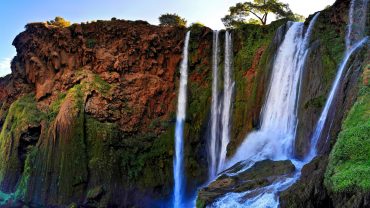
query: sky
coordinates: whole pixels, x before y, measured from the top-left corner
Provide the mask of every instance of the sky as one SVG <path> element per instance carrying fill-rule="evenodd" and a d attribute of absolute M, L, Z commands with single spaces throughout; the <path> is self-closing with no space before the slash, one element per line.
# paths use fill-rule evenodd
<path fill-rule="evenodd" d="M 77 23 L 95 20 L 108 20 L 114 17 L 119 19 L 134 20 L 145 20 L 152 24 L 158 24 L 158 18 L 161 14 L 168 13 L 176 13 L 187 20 L 189 24 L 195 22 L 200 22 L 213 29 L 224 29 L 223 25 L 220 19 L 227 13 L 229 7 L 246 0 L 69 0 L 57 1 L 35 0 L 1 0 L 0 5 L 1 12 L 0 17 L 0 77 L 10 73 L 10 61 L 16 54 L 16 50 L 11 44 L 17 34 L 23 31 L 26 24 L 32 22 L 42 22 L 53 19 L 58 15 L 73 23 Z M 328 5 L 333 4 L 335 0 L 280 0 L 285 3 L 288 3 L 293 12 L 306 16 L 315 12 L 323 9 Z"/>

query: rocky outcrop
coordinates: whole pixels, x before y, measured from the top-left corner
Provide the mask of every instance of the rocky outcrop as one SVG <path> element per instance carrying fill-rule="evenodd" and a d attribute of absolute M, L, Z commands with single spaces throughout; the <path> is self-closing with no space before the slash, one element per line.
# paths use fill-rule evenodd
<path fill-rule="evenodd" d="M 254 190 L 247 193 L 244 199 L 246 200 L 249 198 L 259 194 L 259 188 L 268 186 L 275 182 L 284 178 L 289 177 L 293 175 L 295 171 L 295 166 L 289 160 L 285 161 L 277 161 L 265 160 L 257 162 L 252 166 L 246 170 L 242 170 L 245 168 L 245 161 L 241 161 L 230 168 L 221 173 L 220 176 L 206 187 L 199 190 L 197 201 L 197 207 L 204 207 L 211 204 L 224 195 L 231 192 L 241 193 L 250 190 Z"/>
<path fill-rule="evenodd" d="M 348 17 L 340 14 L 348 14 L 350 0 L 341 0 L 336 2 L 333 6 L 321 11 L 313 30 L 309 48 L 309 54 L 302 74 L 301 93 L 298 108 L 298 119 L 297 138 L 295 141 L 295 153 L 296 157 L 301 159 L 308 153 L 310 146 L 310 140 L 311 136 L 326 100 L 326 98 L 330 90 L 338 68 L 344 54 L 345 48 L 345 41 L 346 28 Z M 340 122 L 336 122 L 333 128 L 340 128 Z M 343 112 L 336 112 L 343 116 Z M 335 108 L 341 109 L 339 105 Z M 326 147 L 326 151 L 330 150 Z M 326 137 L 323 134 L 322 138 Z M 318 146 L 323 146 L 323 143 Z M 350 96 L 352 94 L 346 94 Z"/>
<path fill-rule="evenodd" d="M 12 74 L 0 80 L 0 142 L 0 154 L 3 159 L 0 163 L 0 189 L 13 197 L 9 203 L 24 203 L 34 206 L 65 206 L 73 203 L 86 206 L 155 206 L 157 201 L 170 196 L 172 185 L 173 132 L 175 113 L 178 75 L 177 70 L 180 62 L 186 28 L 152 26 L 142 21 L 132 21 L 115 20 L 76 24 L 66 28 L 53 26 L 43 23 L 28 24 L 25 31 L 16 37 L 13 43 L 18 52 L 12 63 Z M 186 124 L 187 154 L 193 156 L 186 163 L 189 181 L 195 181 L 189 186 L 191 191 L 203 181 L 206 168 L 201 127 L 206 121 L 206 111 L 200 111 L 197 105 L 208 106 L 208 93 L 199 98 L 199 93 L 208 91 L 210 71 L 208 55 L 211 49 L 212 38 L 211 29 L 203 27 L 192 33 L 193 44 L 191 54 L 189 78 L 193 88 L 189 89 L 191 96 L 189 104 L 190 109 L 194 108 Z"/>
<path fill-rule="evenodd" d="M 320 156 L 313 160 L 302 169 L 302 175 L 299 181 L 287 190 L 280 194 L 281 207 L 369 207 L 369 196 L 368 191 L 361 189 L 354 190 L 349 188 L 341 191 L 333 190 L 328 183 L 323 182 L 334 174 L 339 174 L 339 172 L 334 173 L 333 169 L 336 164 L 332 163 L 328 174 L 328 156 L 330 152 L 338 150 L 332 149 L 337 142 L 338 135 L 341 130 L 343 121 L 356 100 L 359 91 L 361 87 L 359 80 L 363 70 L 369 62 L 369 53 L 368 46 L 365 46 L 354 53 L 347 65 L 326 123 L 324 129 L 328 129 L 321 136 L 317 147 Z M 303 132 L 310 133 L 314 127 L 314 123 L 311 118 L 320 116 L 318 109 L 322 108 L 325 102 L 325 96 L 321 95 L 314 98 L 309 99 L 311 92 L 319 93 L 324 88 L 326 82 L 325 76 L 327 76 L 325 72 L 320 72 L 323 76 L 321 82 L 317 82 L 313 77 L 319 77 L 316 70 L 325 69 L 325 65 L 329 65 L 330 62 L 325 61 L 330 55 L 334 57 L 335 53 L 329 51 L 332 49 L 325 45 L 320 38 L 326 38 L 318 32 L 319 40 L 313 40 L 310 53 L 311 53 L 307 66 L 303 86 L 309 85 L 306 92 L 302 92 L 301 101 L 305 100 L 306 104 L 302 106 L 300 113 L 305 122 L 300 122 L 301 129 L 298 127 L 298 135 L 296 145 L 296 152 L 298 157 L 304 156 L 308 149 L 309 145 L 309 140 L 305 141 L 304 138 L 309 138 L 310 135 L 302 135 Z M 333 8 L 326 11 L 322 12 L 325 16 L 330 15 L 335 17 L 337 12 L 330 13 L 337 8 L 344 8 L 348 1 L 337 1 Z M 346 158 L 336 158 L 343 163 Z M 349 158 L 351 154 L 356 155 L 356 153 L 352 153 L 346 152 Z M 352 167 L 346 166 L 345 169 L 352 169 Z M 337 66 L 332 66 L 333 69 L 337 69 Z M 313 116 L 308 116 L 310 111 Z M 309 66 L 316 66 L 315 69 Z M 341 60 L 338 54 L 338 60 Z M 330 58 L 334 61 L 336 58 Z M 326 28 L 322 25 L 321 28 Z M 333 18 L 337 20 L 340 18 Z M 351 146 L 352 144 L 346 144 Z"/>
<path fill-rule="evenodd" d="M 330 198 L 323 182 L 324 178 L 325 171 L 327 164 L 327 156 L 322 156 L 316 158 L 310 163 L 304 166 L 301 172 L 300 179 L 294 184 L 286 190 L 280 193 L 280 206 L 283 208 L 303 207 L 307 208 L 322 207 L 332 207 L 332 202 Z"/>

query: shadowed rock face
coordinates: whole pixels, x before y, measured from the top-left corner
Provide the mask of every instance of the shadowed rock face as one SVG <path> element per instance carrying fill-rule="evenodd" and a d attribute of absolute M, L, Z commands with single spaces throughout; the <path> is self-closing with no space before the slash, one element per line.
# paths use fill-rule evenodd
<path fill-rule="evenodd" d="M 208 205 L 215 201 L 220 197 L 230 192 L 240 192 L 253 191 L 245 196 L 245 200 L 259 193 L 258 189 L 270 185 L 276 181 L 283 178 L 292 176 L 295 171 L 295 167 L 289 160 L 285 161 L 277 161 L 265 160 L 256 163 L 248 169 L 240 172 L 246 164 L 243 164 L 244 161 L 239 162 L 230 168 L 221 173 L 219 177 L 214 181 L 206 187 L 201 189 L 198 194 L 198 201 L 204 205 Z"/>
<path fill-rule="evenodd" d="M 325 187 L 323 183 L 325 170 L 327 163 L 327 156 L 315 158 L 312 162 L 304 166 L 299 181 L 286 190 L 280 194 L 280 205 L 282 208 L 289 207 L 305 207 L 309 208 L 320 207 L 332 207 L 332 202 L 328 195 Z"/>
<path fill-rule="evenodd" d="M 298 108 L 298 118 L 299 122 L 296 135 L 295 146 L 295 154 L 297 158 L 304 158 L 308 152 L 310 147 L 310 139 L 325 102 L 327 96 L 329 92 L 338 67 L 345 51 L 345 38 L 348 15 L 338 15 L 341 14 L 347 14 L 349 9 L 350 0 L 337 0 L 333 6 L 321 12 L 314 27 L 313 33 L 309 50 L 309 54 L 302 74 L 301 93 Z M 335 122 L 333 128 L 340 128 L 341 122 Z M 338 113 L 343 116 L 343 111 Z M 319 146 L 326 145 L 321 143 Z M 325 150 L 328 151 L 327 145 Z M 350 96 L 352 94 L 346 94 Z"/>

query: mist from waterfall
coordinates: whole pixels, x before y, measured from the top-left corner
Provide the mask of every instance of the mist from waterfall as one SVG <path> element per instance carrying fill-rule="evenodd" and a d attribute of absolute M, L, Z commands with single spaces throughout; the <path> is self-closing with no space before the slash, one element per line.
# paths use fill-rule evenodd
<path fill-rule="evenodd" d="M 234 84 L 231 73 L 232 69 L 232 42 L 231 35 L 227 30 L 225 33 L 224 73 L 223 74 L 223 96 L 221 97 L 218 90 L 219 86 L 218 78 L 219 72 L 218 63 L 219 65 L 219 31 L 213 31 L 213 44 L 212 67 L 212 74 L 213 78 L 212 83 L 212 93 L 211 116 L 211 131 L 208 143 L 209 159 L 209 179 L 212 180 L 222 168 L 226 157 L 227 147 L 230 138 L 230 114 Z M 222 102 L 219 101 L 222 97 Z"/>
<path fill-rule="evenodd" d="M 177 114 L 175 132 L 175 153 L 173 169 L 174 177 L 174 184 L 173 207 L 178 208 L 183 207 L 184 190 L 185 186 L 184 177 L 184 159 L 183 150 L 184 146 L 183 141 L 183 133 L 186 115 L 187 93 L 188 71 L 188 48 L 190 36 L 190 31 L 186 33 L 183 51 L 183 57 L 180 68 L 180 79 L 178 99 Z"/>

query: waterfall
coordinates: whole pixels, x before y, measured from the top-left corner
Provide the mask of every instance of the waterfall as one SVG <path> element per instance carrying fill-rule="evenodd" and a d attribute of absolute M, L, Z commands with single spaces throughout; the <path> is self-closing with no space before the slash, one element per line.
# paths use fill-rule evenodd
<path fill-rule="evenodd" d="M 225 33 L 225 43 L 224 76 L 224 93 L 223 97 L 222 120 L 222 127 L 220 151 L 218 170 L 219 171 L 223 169 L 224 163 L 226 158 L 227 148 L 230 138 L 230 114 L 234 84 L 234 83 L 231 77 L 232 61 L 232 42 L 231 35 L 227 30 Z"/>
<path fill-rule="evenodd" d="M 174 170 L 173 168 L 174 176 L 174 208 L 182 207 L 183 199 L 183 192 L 185 184 L 183 174 L 184 174 L 183 155 L 183 133 L 186 115 L 187 91 L 188 69 L 188 48 L 190 36 L 190 31 L 186 33 L 184 46 L 183 51 L 183 57 L 180 68 L 181 77 L 180 78 L 179 90 L 178 99 L 177 114 L 175 132 L 175 147 Z"/>
<path fill-rule="evenodd" d="M 306 158 L 306 161 L 310 161 L 316 156 L 317 152 L 317 144 L 321 136 L 324 126 L 326 122 L 329 111 L 330 110 L 338 88 L 344 72 L 349 60 L 353 53 L 361 47 L 368 41 L 368 37 L 364 37 L 365 25 L 366 20 L 367 16 L 367 0 L 352 0 L 350 5 L 348 27 L 346 37 L 346 49 L 344 57 L 339 67 L 331 89 L 322 112 L 317 123 L 312 137 L 311 138 L 311 146 L 310 151 Z"/>
<path fill-rule="evenodd" d="M 218 137 L 219 111 L 220 111 L 218 103 L 218 72 L 219 50 L 219 44 L 218 40 L 219 32 L 214 30 L 213 35 L 213 44 L 212 67 L 212 74 L 213 78 L 212 83 L 212 93 L 211 116 L 211 132 L 209 146 L 209 180 L 215 177 L 217 172 L 218 156 Z"/>
<path fill-rule="evenodd" d="M 284 39 L 279 48 L 277 54 L 273 67 L 268 94 L 262 113 L 262 123 L 260 129 L 249 134 L 237 151 L 234 157 L 228 163 L 228 167 L 239 161 L 246 160 L 254 162 L 266 159 L 281 160 L 288 159 L 291 155 L 293 145 L 296 123 L 297 122 L 295 109 L 296 103 L 296 99 L 298 95 L 298 85 L 301 67 L 297 65 L 304 62 L 300 61 L 302 55 L 301 48 L 304 44 L 302 36 L 303 30 L 303 23 L 293 23 L 287 32 Z"/>
<path fill-rule="evenodd" d="M 209 178 L 211 181 L 222 168 L 226 157 L 227 147 L 229 142 L 230 122 L 230 113 L 232 100 L 232 96 L 234 85 L 234 83 L 231 77 L 232 63 L 232 43 L 231 34 L 226 31 L 225 34 L 225 50 L 224 57 L 225 55 L 224 66 L 224 81 L 222 102 L 219 102 L 218 82 L 218 78 L 219 46 L 219 41 L 218 39 L 219 35 L 219 31 L 214 31 L 213 36 L 212 77 L 213 75 L 212 86 L 212 94 L 211 117 L 211 128 L 209 146 Z"/>
<path fill-rule="evenodd" d="M 293 23 L 287 32 L 284 39 L 279 48 L 274 63 L 269 87 L 267 96 L 262 113 L 262 123 L 260 129 L 249 134 L 237 151 L 234 157 L 229 160 L 226 166 L 229 167 L 237 162 L 242 161 L 245 166 L 239 172 L 243 171 L 251 167 L 255 162 L 266 159 L 278 160 L 293 159 L 293 153 L 296 125 L 297 127 L 297 102 L 302 71 L 306 60 L 309 42 L 313 27 L 319 14 L 318 12 L 310 23 L 304 36 L 303 31 L 304 27 L 303 23 Z M 300 170 L 293 177 L 282 179 L 269 186 L 254 190 L 241 193 L 229 193 L 217 200 L 211 207 L 278 207 L 278 192 L 283 190 L 291 185 L 298 178 Z M 247 194 L 256 195 L 250 199 L 246 200 L 244 198 Z M 302 164 L 293 161 L 299 170 Z"/>

